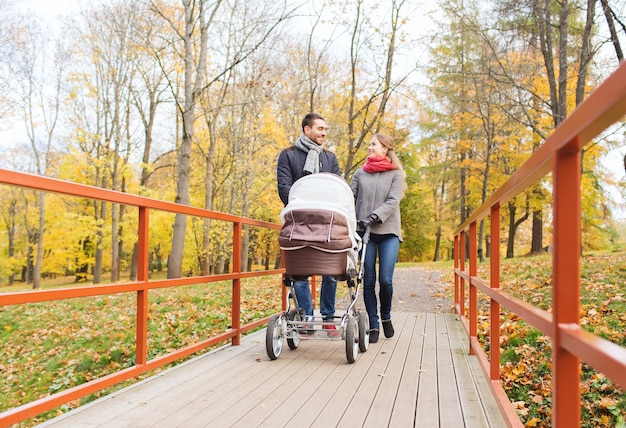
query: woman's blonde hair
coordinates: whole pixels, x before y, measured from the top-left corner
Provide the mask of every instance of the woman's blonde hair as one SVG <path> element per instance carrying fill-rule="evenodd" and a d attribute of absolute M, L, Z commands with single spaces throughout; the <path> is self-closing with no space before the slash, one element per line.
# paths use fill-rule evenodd
<path fill-rule="evenodd" d="M 406 178 L 406 174 L 403 168 L 403 166 L 400 160 L 396 154 L 394 148 L 395 148 L 395 144 L 393 140 L 389 135 L 377 133 L 371 137 L 374 138 L 382 145 L 388 149 L 387 156 L 391 162 L 395 169 L 400 170 L 405 178 Z M 404 182 L 404 191 L 407 187 L 406 180 Z"/>

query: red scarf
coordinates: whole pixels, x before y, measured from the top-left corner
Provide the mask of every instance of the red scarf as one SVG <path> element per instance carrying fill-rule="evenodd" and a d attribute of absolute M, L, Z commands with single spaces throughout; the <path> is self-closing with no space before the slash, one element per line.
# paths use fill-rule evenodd
<path fill-rule="evenodd" d="M 386 171 L 391 170 L 396 168 L 386 156 L 369 156 L 364 166 L 363 165 L 363 170 L 369 173 Z"/>

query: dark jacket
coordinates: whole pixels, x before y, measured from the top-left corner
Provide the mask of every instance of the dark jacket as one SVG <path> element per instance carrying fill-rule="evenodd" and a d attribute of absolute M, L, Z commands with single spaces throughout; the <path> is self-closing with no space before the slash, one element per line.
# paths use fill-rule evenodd
<path fill-rule="evenodd" d="M 288 202 L 289 192 L 293 183 L 307 174 L 303 170 L 307 155 L 307 153 L 293 146 L 283 150 L 279 156 L 277 166 L 277 182 L 279 195 L 285 207 Z M 320 164 L 320 172 L 328 172 L 340 175 L 338 161 L 334 153 L 325 149 L 319 154 Z"/>

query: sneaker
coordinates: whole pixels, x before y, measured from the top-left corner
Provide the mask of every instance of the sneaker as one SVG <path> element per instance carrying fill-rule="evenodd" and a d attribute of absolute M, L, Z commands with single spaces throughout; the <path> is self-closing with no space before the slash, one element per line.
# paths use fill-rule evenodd
<path fill-rule="evenodd" d="M 311 336 L 315 335 L 314 325 L 305 325 L 304 324 L 303 329 L 300 333 L 304 335 Z M 309 315 L 305 317 L 306 321 L 313 321 L 314 317 L 310 315 Z"/>
<path fill-rule="evenodd" d="M 327 330 L 327 336 L 330 337 L 339 337 L 340 335 L 339 331 L 337 330 L 335 325 L 323 325 L 323 329 L 326 330 Z"/>
<path fill-rule="evenodd" d="M 314 326 L 312 325 L 304 325 L 298 329 L 298 333 L 302 336 L 311 336 L 315 334 Z"/>
<path fill-rule="evenodd" d="M 387 320 L 382 320 L 383 327 L 384 333 L 386 338 L 390 338 L 393 337 L 395 332 L 392 324 L 391 319 Z"/>
<path fill-rule="evenodd" d="M 376 343 L 378 342 L 379 334 L 379 330 L 377 329 L 370 329 L 369 336 L 369 343 Z"/>

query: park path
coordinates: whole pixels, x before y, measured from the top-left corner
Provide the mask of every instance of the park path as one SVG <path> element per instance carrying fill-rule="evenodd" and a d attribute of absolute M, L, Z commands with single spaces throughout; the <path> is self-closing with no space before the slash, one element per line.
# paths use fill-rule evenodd
<path fill-rule="evenodd" d="M 394 290 L 392 312 L 445 313 L 453 312 L 453 307 L 452 290 L 453 284 L 449 284 L 443 281 L 443 273 L 439 271 L 434 271 L 428 270 L 418 267 L 404 267 L 395 269 L 393 284 Z M 339 312 L 347 306 L 347 298 L 338 298 L 336 307 Z M 362 296 L 359 296 L 360 303 L 362 303 Z"/>

